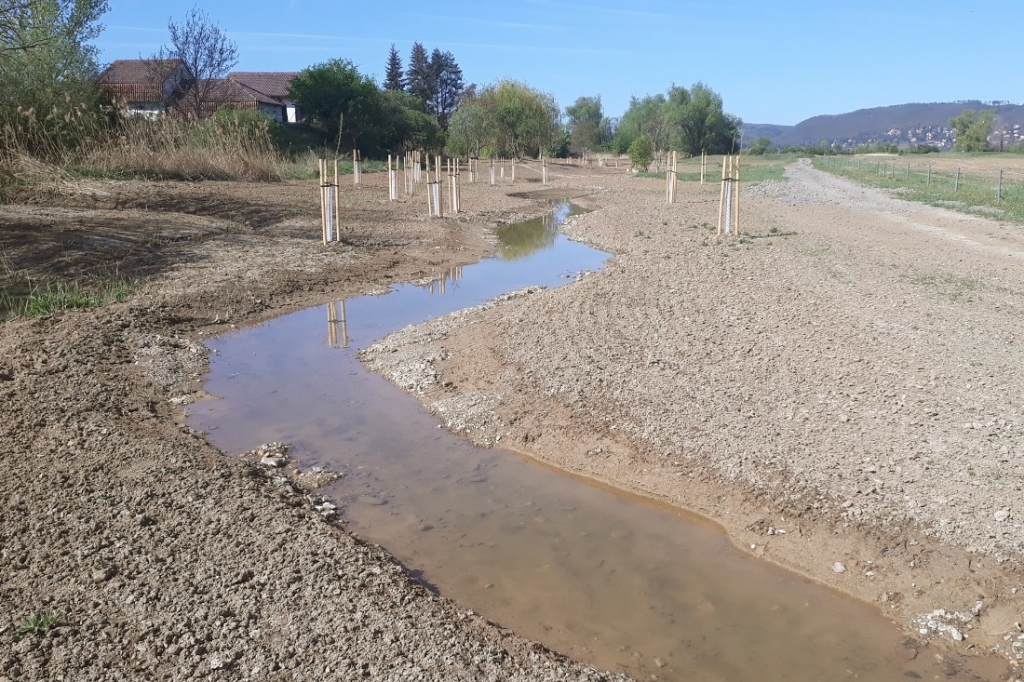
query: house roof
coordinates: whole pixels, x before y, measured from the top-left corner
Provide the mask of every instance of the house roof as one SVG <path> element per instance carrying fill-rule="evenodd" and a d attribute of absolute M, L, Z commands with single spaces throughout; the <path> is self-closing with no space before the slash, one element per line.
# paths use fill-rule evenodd
<path fill-rule="evenodd" d="M 99 81 L 103 85 L 128 84 L 147 85 L 162 81 L 182 62 L 177 59 L 152 60 L 138 59 L 114 60 L 100 76 Z"/>
<path fill-rule="evenodd" d="M 265 104 L 280 105 L 281 102 L 239 82 L 227 79 L 216 79 L 207 81 L 200 81 L 200 88 L 209 88 L 206 99 L 211 102 L 215 102 L 219 104 L 230 103 L 255 102 Z"/>
<path fill-rule="evenodd" d="M 264 95 L 279 100 L 289 99 L 288 92 L 291 81 L 297 77 L 300 72 L 232 72 L 228 74 L 228 79 L 243 85 Z"/>

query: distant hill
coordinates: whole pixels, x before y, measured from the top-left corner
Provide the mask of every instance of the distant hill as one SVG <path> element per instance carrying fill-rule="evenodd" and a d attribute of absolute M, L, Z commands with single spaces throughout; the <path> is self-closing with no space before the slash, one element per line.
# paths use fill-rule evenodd
<path fill-rule="evenodd" d="M 948 120 L 968 109 L 977 110 L 995 108 L 997 112 L 995 130 L 1007 132 L 1006 144 L 1024 142 L 1024 105 L 987 103 L 972 100 L 949 103 L 914 103 L 865 109 L 843 114 L 814 116 L 793 126 L 777 126 L 761 124 L 743 124 L 744 140 L 751 141 L 761 136 L 771 137 L 773 146 L 799 145 L 816 145 L 823 141 L 849 146 L 879 142 L 891 142 L 902 145 L 919 144 L 932 144 L 943 149 L 952 148 L 952 135 L 948 125 Z M 992 142 L 998 145 L 998 136 L 993 136 Z"/>

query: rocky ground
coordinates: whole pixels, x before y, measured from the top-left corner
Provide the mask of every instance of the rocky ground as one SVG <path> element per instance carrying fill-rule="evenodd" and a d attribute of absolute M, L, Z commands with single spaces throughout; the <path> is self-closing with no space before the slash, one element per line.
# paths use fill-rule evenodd
<path fill-rule="evenodd" d="M 805 161 L 789 168 L 786 179 L 748 188 L 743 197 L 743 238 L 716 237 L 718 186 L 681 183 L 678 204 L 665 205 L 663 181 L 614 175 L 558 179 L 567 193 L 588 187 L 591 213 L 569 220 L 567 233 L 615 255 L 608 268 L 563 288 L 515 297 L 398 332 L 363 353 L 365 362 L 414 393 L 451 427 L 484 446 L 497 442 L 564 469 L 703 513 L 722 524 L 738 546 L 878 605 L 916 635 L 1021 659 L 1024 615 L 1024 385 L 1019 327 L 1024 313 L 1024 231 L 1017 226 L 913 204 L 813 170 Z"/>
<path fill-rule="evenodd" d="M 430 592 L 382 550 L 348 534 L 313 488 L 331 476 L 295 477 L 283 472 L 278 446 L 242 458 L 221 453 L 181 423 L 181 407 L 170 398 L 194 392 L 207 366 L 201 335 L 434 272 L 437 268 L 473 262 L 489 249 L 489 226 L 543 211 L 536 201 L 508 196 L 508 188 L 466 187 L 462 199 L 469 212 L 456 219 L 426 221 L 420 196 L 394 205 L 384 200 L 386 178 L 365 174 L 363 187 L 343 186 L 344 243 L 321 247 L 315 184 L 82 182 L 5 207 L 0 218 L 4 286 L 72 279 L 90 286 L 118 279 L 135 282 L 129 300 L 100 309 L 5 322 L 0 333 L 0 680 L 214 679 L 535 680 L 613 679 L 531 643 Z"/>

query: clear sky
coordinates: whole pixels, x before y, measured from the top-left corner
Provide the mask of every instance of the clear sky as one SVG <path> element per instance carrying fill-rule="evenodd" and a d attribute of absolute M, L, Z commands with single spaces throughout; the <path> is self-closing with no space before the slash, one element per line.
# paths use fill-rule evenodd
<path fill-rule="evenodd" d="M 110 0 L 111 11 L 104 17 L 106 29 L 97 41 L 104 61 L 150 55 L 167 40 L 167 18 L 180 19 L 194 4 L 205 10 L 238 45 L 241 58 L 236 70 L 296 70 L 332 58 L 349 58 L 364 72 L 382 79 L 388 50 L 393 42 L 406 59 L 413 40 L 454 53 L 468 83 L 486 84 L 502 78 L 519 79 L 554 95 L 563 108 L 581 95 L 601 95 L 606 115 L 619 116 L 628 106 L 630 97 L 663 92 L 673 83 L 686 86 L 701 80 L 723 95 L 726 110 L 752 123 L 794 124 L 810 116 L 891 104 L 971 99 L 1024 101 L 1021 76 L 1023 0 L 751 0 L 679 2 L 664 0 L 515 0 L 500 2 L 376 0 Z"/>

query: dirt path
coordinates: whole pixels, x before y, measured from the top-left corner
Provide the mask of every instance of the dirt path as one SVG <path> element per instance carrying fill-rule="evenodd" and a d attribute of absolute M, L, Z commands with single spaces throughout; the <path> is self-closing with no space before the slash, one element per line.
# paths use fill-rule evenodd
<path fill-rule="evenodd" d="M 381 176 L 364 175 L 364 187 L 344 189 L 345 243 L 321 247 L 313 183 L 259 184 L 92 183 L 68 188 L 55 204 L 6 206 L 0 214 L 0 238 L 11 278 L 109 278 L 113 273 L 139 280 L 135 295 L 124 304 L 0 324 L 0 681 L 45 679 L 496 680 L 613 680 L 501 629 L 423 587 L 381 549 L 350 536 L 312 488 L 331 477 L 323 472 L 301 477 L 257 460 L 219 452 L 181 422 L 183 404 L 199 396 L 207 361 L 202 336 L 337 297 L 364 293 L 474 260 L 490 248 L 491 225 L 544 211 L 538 202 L 507 197 L 508 188 L 470 187 L 463 191 L 468 213 L 455 220 L 427 221 L 418 199 L 389 204 Z"/>
<path fill-rule="evenodd" d="M 766 183 L 743 194 L 745 238 L 720 241 L 713 233 L 719 189 L 681 184 L 680 204 L 665 206 L 661 181 L 609 176 L 590 204 L 598 210 L 570 221 L 569 234 L 617 255 L 609 268 L 570 286 L 402 330 L 363 355 L 372 368 L 417 386 L 424 405 L 477 443 L 488 445 L 497 441 L 565 469 L 703 513 L 723 525 L 737 545 L 879 606 L 922 642 L 942 642 L 968 655 L 994 649 L 1016 658 L 1024 613 L 1024 496 L 1024 383 L 1019 328 L 1024 312 L 1024 236 L 1020 228 L 909 203 L 797 164 L 785 183 Z M 968 635 L 961 643 L 947 634 L 953 624 Z M 474 411 L 473 404 L 498 405 L 493 411 Z"/>

